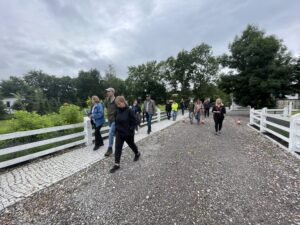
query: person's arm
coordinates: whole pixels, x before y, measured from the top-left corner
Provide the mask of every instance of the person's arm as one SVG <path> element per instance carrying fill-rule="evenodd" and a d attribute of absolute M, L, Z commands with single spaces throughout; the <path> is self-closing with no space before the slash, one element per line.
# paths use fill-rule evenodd
<path fill-rule="evenodd" d="M 129 124 L 130 132 L 134 131 L 135 127 L 137 123 L 135 114 L 134 114 L 133 110 L 129 109 L 128 108 L 129 112 L 128 114 L 129 118 Z"/>

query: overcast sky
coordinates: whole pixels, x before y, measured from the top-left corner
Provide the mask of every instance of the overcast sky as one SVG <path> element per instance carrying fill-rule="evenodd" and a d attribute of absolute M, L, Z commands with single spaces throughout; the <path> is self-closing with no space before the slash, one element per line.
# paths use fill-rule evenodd
<path fill-rule="evenodd" d="M 170 56 L 174 56 L 182 49 L 188 50 L 203 42 L 212 46 L 215 55 L 227 52 L 229 43 L 246 28 L 247 24 L 254 24 L 265 30 L 267 34 L 273 34 L 282 39 L 294 56 L 300 54 L 300 0 L 294 0 L 170 0 L 47 0 L 0 0 L 0 79 L 7 79 L 10 75 L 21 76 L 32 69 L 41 70 L 47 73 L 59 76 L 68 75 L 73 77 L 77 76 L 79 70 L 87 70 L 94 68 L 104 71 L 108 64 L 113 64 L 118 75 L 123 78 L 127 78 L 127 66 L 136 65 L 152 60 L 163 60 Z"/>

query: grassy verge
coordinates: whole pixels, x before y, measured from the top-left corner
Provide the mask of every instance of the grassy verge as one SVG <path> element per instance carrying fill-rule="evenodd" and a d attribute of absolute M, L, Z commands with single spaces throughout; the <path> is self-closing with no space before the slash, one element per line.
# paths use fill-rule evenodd
<path fill-rule="evenodd" d="M 10 127 L 9 120 L 0 120 L 0 134 L 3 134 L 11 132 Z"/>

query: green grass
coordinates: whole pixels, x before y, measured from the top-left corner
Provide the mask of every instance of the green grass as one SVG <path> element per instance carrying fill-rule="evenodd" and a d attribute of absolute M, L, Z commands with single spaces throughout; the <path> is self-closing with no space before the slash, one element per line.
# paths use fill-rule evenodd
<path fill-rule="evenodd" d="M 300 113 L 300 109 L 297 109 L 297 111 L 292 112 L 292 116 L 293 115 Z"/>

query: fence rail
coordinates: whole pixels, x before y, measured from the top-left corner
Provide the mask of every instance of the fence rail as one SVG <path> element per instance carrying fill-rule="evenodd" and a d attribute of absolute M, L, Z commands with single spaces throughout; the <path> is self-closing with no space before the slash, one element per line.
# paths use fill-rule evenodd
<path fill-rule="evenodd" d="M 90 119 L 86 116 L 83 123 L 71 124 L 72 125 L 59 126 L 47 128 L 19 132 L 4 134 L 0 135 L 0 141 L 8 140 L 35 135 L 67 130 L 77 128 L 83 128 L 83 131 L 61 136 L 44 140 L 19 145 L 2 149 L 0 149 L 0 156 L 4 156 L 8 154 L 17 153 L 26 150 L 47 145 L 69 140 L 76 139 L 82 137 L 82 139 L 73 141 L 69 143 L 61 145 L 22 156 L 0 162 L 0 168 L 4 168 L 10 166 L 26 161 L 50 154 L 66 149 L 84 144 L 88 146 L 88 145 L 92 145 L 94 139 L 93 132 Z M 166 112 L 162 111 L 158 109 L 156 115 L 154 115 L 152 119 L 152 123 L 156 122 L 160 122 L 162 120 L 167 119 Z M 102 137 L 104 138 L 108 137 L 108 126 L 106 126 L 101 129 Z M 141 126 L 145 126 L 147 123 L 142 121 Z"/>
<path fill-rule="evenodd" d="M 283 148 L 292 152 L 300 152 L 300 114 L 291 115 L 295 110 L 292 109 L 292 104 L 288 104 L 290 105 L 282 109 L 269 109 L 265 108 L 257 110 L 253 109 L 254 108 L 250 109 L 250 120 L 249 124 L 253 125 L 257 128 L 260 133 L 265 134 L 270 134 L 276 137 L 274 140 Z"/>

